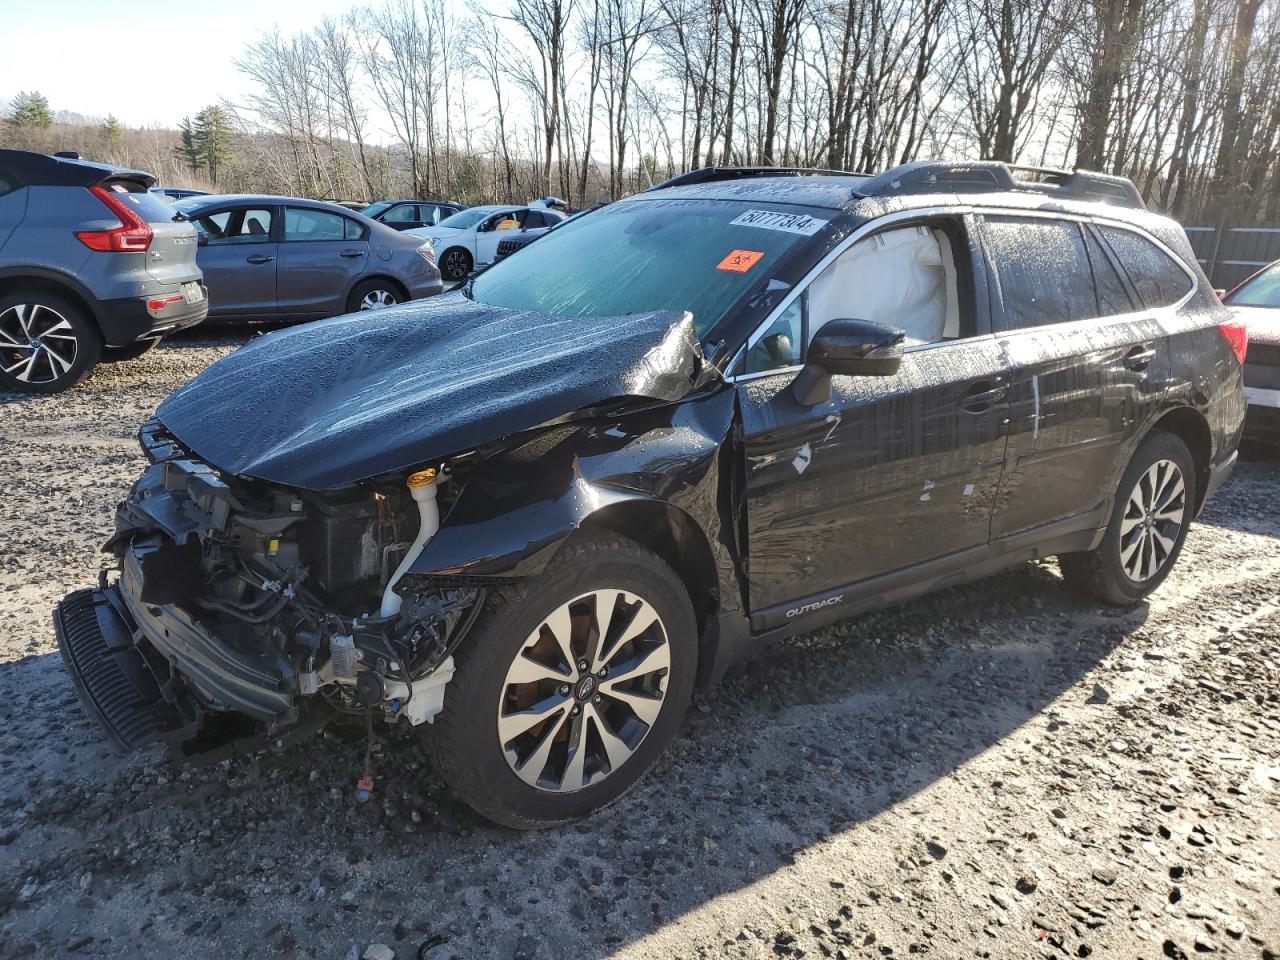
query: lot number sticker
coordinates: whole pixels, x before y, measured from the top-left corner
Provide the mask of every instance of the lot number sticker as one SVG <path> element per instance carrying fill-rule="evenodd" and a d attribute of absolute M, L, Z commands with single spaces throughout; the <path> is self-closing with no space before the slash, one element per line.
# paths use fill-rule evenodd
<path fill-rule="evenodd" d="M 763 252 L 746 250 L 732 250 L 717 266 L 716 270 L 743 273 L 748 271 L 764 256 Z"/>
<path fill-rule="evenodd" d="M 759 210 L 748 210 L 733 220 L 730 225 L 749 226 L 808 236 L 814 234 L 827 225 L 828 221 L 818 219 L 802 214 L 789 214 L 778 212 Z"/>

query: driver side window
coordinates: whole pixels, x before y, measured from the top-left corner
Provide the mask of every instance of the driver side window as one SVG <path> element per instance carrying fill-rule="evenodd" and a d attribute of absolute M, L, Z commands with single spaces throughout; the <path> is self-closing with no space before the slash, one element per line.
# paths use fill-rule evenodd
<path fill-rule="evenodd" d="M 919 345 L 961 337 L 956 267 L 950 237 L 941 229 L 921 224 L 881 231 L 856 243 L 839 257 L 809 287 L 809 339 L 828 321 L 840 318 L 871 320 L 906 331 L 905 346 Z"/>
<path fill-rule="evenodd" d="M 875 321 L 906 331 L 905 345 L 910 346 L 961 338 L 962 327 L 956 258 L 953 251 L 952 232 L 929 222 L 887 229 L 858 241 L 831 263 L 770 325 L 748 349 L 744 373 L 759 373 L 801 365 L 804 350 L 824 324 L 836 319 L 858 319 Z"/>

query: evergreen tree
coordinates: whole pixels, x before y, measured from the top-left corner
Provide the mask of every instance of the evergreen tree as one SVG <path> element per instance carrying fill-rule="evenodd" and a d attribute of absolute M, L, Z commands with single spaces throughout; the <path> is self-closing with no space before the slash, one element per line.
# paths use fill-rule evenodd
<path fill-rule="evenodd" d="M 102 126 L 102 131 L 106 142 L 109 147 L 117 145 L 121 141 L 123 134 L 123 129 L 117 118 L 112 115 L 108 115 Z"/>
<path fill-rule="evenodd" d="M 48 100 L 41 93 L 33 92 L 21 92 L 13 99 L 7 123 L 13 128 L 27 130 L 49 128 L 54 121 Z"/>
<path fill-rule="evenodd" d="M 234 157 L 232 146 L 232 128 L 230 119 L 220 106 L 210 105 L 196 115 L 193 136 L 194 147 L 200 160 L 208 171 L 210 179 L 215 186 L 218 184 L 219 174 Z"/>
<path fill-rule="evenodd" d="M 201 164 L 200 152 L 197 146 L 194 128 L 190 117 L 184 117 L 179 127 L 180 145 L 174 149 L 175 156 L 188 168 L 192 175 L 199 172 Z"/>

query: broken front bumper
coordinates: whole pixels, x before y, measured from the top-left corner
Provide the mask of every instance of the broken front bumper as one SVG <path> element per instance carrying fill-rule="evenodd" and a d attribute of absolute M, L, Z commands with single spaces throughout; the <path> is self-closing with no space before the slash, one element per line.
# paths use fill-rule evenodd
<path fill-rule="evenodd" d="M 144 562 L 132 546 L 126 550 L 118 582 L 68 594 L 54 611 L 55 631 L 66 668 L 88 713 L 100 722 L 116 745 L 128 751 L 156 739 L 178 741 L 194 737 L 206 712 L 240 712 L 272 725 L 289 725 L 298 719 L 294 698 L 296 679 L 288 663 L 235 650 L 212 636 L 177 605 L 144 602 Z"/>

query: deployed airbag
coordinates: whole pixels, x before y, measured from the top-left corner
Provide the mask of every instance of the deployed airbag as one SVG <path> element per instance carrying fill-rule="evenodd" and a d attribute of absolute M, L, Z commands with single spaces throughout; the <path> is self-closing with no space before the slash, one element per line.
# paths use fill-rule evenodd
<path fill-rule="evenodd" d="M 164 426 L 197 455 L 225 472 L 307 489 L 324 489 L 445 457 L 613 399 L 631 397 L 675 402 L 691 391 L 701 369 L 701 348 L 689 313 L 661 312 L 615 317 L 563 317 L 479 304 L 457 293 L 383 310 L 348 315 L 267 334 L 212 365 L 163 403 L 157 413 Z"/>

